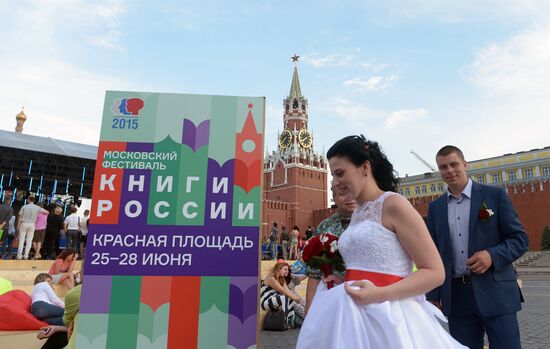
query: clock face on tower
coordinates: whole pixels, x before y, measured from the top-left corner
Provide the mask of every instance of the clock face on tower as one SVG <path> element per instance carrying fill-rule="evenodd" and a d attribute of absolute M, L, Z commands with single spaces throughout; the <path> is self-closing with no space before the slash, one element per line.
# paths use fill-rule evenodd
<path fill-rule="evenodd" d="M 310 133 L 309 133 L 307 129 L 301 129 L 298 134 L 298 140 L 301 146 L 305 148 L 310 148 L 312 145 L 312 137 Z"/>
<path fill-rule="evenodd" d="M 279 140 L 279 144 L 282 149 L 289 147 L 292 143 L 292 139 L 293 137 L 291 132 L 287 129 L 285 129 L 281 134 Z"/>

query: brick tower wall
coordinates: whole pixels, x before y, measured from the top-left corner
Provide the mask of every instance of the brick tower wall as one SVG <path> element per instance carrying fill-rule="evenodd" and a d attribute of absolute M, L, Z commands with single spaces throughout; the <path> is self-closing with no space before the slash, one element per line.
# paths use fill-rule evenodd
<path fill-rule="evenodd" d="M 508 185 L 506 189 L 513 206 L 517 213 L 529 237 L 529 250 L 537 251 L 541 249 L 541 241 L 542 231 L 545 225 L 550 226 L 550 181 L 534 181 L 529 183 L 512 185 Z M 429 203 L 438 198 L 440 196 L 425 196 L 427 197 L 413 198 L 410 201 L 418 212 L 424 217 L 428 214 Z"/>

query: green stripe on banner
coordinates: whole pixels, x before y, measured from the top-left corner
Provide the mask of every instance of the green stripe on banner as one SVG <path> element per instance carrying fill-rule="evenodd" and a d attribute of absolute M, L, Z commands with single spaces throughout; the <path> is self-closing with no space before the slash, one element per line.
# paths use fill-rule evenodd
<path fill-rule="evenodd" d="M 230 277 L 201 277 L 201 294 L 199 312 L 199 323 L 198 348 L 210 349 L 211 348 L 226 348 L 228 340 L 228 319 L 229 291 Z"/>
<path fill-rule="evenodd" d="M 107 345 L 107 349 L 132 348 L 136 348 L 139 317 L 141 286 L 141 276 L 113 276 L 112 281 L 109 322 L 108 326 Z"/>
<path fill-rule="evenodd" d="M 212 99 L 212 114 L 210 127 L 209 150 L 209 157 L 215 160 L 222 166 L 227 161 L 234 158 L 235 154 L 235 141 L 236 120 L 234 116 L 237 108 L 237 98 L 224 96 L 214 96 Z"/>

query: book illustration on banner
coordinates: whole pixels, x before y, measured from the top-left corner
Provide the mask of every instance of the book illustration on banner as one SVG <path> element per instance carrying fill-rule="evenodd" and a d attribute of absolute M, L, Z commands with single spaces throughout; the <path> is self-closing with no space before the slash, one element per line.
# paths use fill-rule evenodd
<path fill-rule="evenodd" d="M 77 336 L 77 348 L 181 348 L 182 342 L 187 347 L 215 348 L 219 347 L 256 348 L 256 336 L 260 222 L 261 178 L 263 171 L 263 138 L 265 99 L 261 97 L 236 97 L 108 91 L 105 100 L 93 191 L 86 266 L 86 280 L 83 287 Z"/>

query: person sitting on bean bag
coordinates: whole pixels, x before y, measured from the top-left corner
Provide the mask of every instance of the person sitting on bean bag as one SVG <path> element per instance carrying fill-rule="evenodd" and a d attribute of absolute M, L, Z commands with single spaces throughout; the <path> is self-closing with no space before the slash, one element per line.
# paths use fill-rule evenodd
<path fill-rule="evenodd" d="M 52 284 L 52 277 L 46 273 L 41 273 L 36 276 L 34 283 L 35 285 L 33 288 L 31 295 L 32 302 L 31 307 L 31 312 L 36 318 L 44 321 L 52 325 L 63 325 L 63 317 L 65 304 L 55 293 Z"/>

